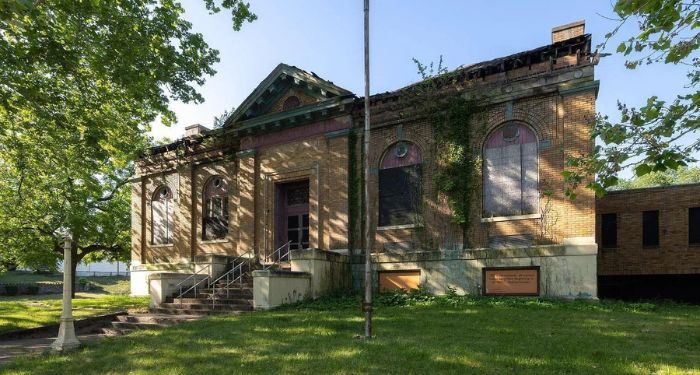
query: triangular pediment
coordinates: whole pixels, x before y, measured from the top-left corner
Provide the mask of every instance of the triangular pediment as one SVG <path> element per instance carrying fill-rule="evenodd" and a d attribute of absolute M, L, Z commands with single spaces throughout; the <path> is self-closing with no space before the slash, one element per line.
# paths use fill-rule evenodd
<path fill-rule="evenodd" d="M 310 73 L 296 67 L 284 64 L 279 64 L 256 88 L 241 104 L 229 118 L 226 122 L 226 126 L 228 126 L 268 114 L 280 112 L 318 103 L 341 96 L 353 95 L 351 92 L 319 77 L 315 73 Z"/>

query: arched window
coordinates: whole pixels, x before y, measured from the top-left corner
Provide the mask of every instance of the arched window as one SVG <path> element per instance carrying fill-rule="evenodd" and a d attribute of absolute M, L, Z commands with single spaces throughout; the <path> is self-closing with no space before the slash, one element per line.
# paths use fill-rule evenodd
<path fill-rule="evenodd" d="M 290 96 L 284 101 L 283 106 L 283 110 L 287 110 L 295 108 L 300 106 L 300 99 L 296 96 Z"/>
<path fill-rule="evenodd" d="M 379 215 L 378 226 L 385 226 L 414 224 L 420 211 L 421 205 L 421 164 L 422 160 L 420 150 L 415 144 L 407 142 L 398 142 L 387 149 L 381 161 L 379 173 Z"/>
<path fill-rule="evenodd" d="M 484 145 L 483 161 L 483 190 L 484 217 L 509 216 L 531 214 L 537 213 L 539 200 L 538 183 L 538 159 L 537 138 L 533 130 L 526 125 L 518 122 L 509 122 L 492 132 Z"/>
<path fill-rule="evenodd" d="M 151 220 L 151 237 L 152 244 L 171 244 L 173 239 L 172 235 L 173 229 L 173 195 L 170 189 L 166 186 L 160 186 L 155 192 L 152 198 L 151 207 L 152 211 Z"/>
<path fill-rule="evenodd" d="M 203 239 L 207 240 L 224 239 L 228 233 L 228 202 L 227 187 L 225 182 L 220 176 L 215 176 L 208 181 L 204 188 L 203 217 Z"/>

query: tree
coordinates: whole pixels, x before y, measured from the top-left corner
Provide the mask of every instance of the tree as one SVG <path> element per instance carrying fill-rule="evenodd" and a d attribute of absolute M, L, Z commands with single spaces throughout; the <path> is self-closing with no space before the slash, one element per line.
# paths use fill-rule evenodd
<path fill-rule="evenodd" d="M 632 168 L 636 176 L 640 177 L 652 172 L 663 172 L 667 170 L 675 170 L 694 161 L 693 154 L 700 151 L 699 120 L 700 92 L 696 89 L 700 78 L 700 61 L 697 54 L 700 43 L 700 0 L 618 0 L 613 7 L 619 19 L 617 27 L 605 36 L 605 42 L 598 47 L 603 50 L 618 37 L 623 25 L 636 21 L 638 26 L 637 34 L 619 42 L 615 51 L 628 57 L 625 64 L 628 69 L 635 69 L 642 65 L 662 63 L 688 68 L 687 93 L 679 89 L 679 94 L 673 101 L 667 102 L 655 96 L 648 98 L 645 104 L 638 108 L 618 102 L 621 117 L 619 121 L 611 121 L 608 116 L 598 115 L 591 135 L 599 142 L 591 155 L 576 155 L 568 160 L 569 170 L 564 174 L 572 187 L 582 183 L 587 175 L 596 175 L 595 180 L 587 184 L 600 195 L 619 182 L 618 173 L 626 168 Z M 573 197 L 572 189 L 567 192 Z"/>
<path fill-rule="evenodd" d="M 166 124 L 174 123 L 175 115 L 169 108 L 170 99 L 197 103 L 204 101 L 195 86 L 203 84 L 206 76 L 216 74 L 211 65 L 219 61 L 218 52 L 207 45 L 202 35 L 191 31 L 191 24 L 182 18 L 183 8 L 176 0 L 78 1 L 70 0 L 28 1 L 22 0 L 4 0 L 0 5 L 0 92 L 0 259 L 13 259 L 23 265 L 53 264 L 62 257 L 61 236 L 67 229 L 73 237 L 73 268 L 84 258 L 124 258 L 129 254 L 130 193 L 127 188 L 137 156 L 150 142 L 145 135 L 150 123 L 159 118 Z M 212 14 L 228 8 L 231 12 L 234 30 L 255 19 L 247 4 L 239 0 L 203 0 L 204 5 Z"/>
<path fill-rule="evenodd" d="M 620 189 L 631 189 L 651 187 L 662 186 L 667 186 L 683 184 L 700 183 L 700 167 L 696 166 L 691 167 L 680 167 L 676 170 L 668 170 L 661 172 L 651 172 L 645 175 L 628 179 L 621 179 L 619 183 L 615 188 Z"/>

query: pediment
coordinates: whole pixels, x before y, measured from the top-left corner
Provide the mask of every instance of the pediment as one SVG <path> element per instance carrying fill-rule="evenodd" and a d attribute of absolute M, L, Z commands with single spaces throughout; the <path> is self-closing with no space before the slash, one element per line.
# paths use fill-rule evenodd
<path fill-rule="evenodd" d="M 331 82 L 320 78 L 316 74 L 307 72 L 298 68 L 284 64 L 279 64 L 258 86 L 241 104 L 226 122 L 225 126 L 231 126 L 235 123 L 241 122 L 265 115 L 280 112 L 318 103 L 340 96 L 352 95 L 351 92 L 335 85 Z"/>

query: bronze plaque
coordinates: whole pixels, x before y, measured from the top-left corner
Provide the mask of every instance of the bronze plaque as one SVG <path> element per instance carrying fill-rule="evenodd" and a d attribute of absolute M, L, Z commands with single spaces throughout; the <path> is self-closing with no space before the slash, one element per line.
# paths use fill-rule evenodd
<path fill-rule="evenodd" d="M 539 296 L 540 292 L 540 271 L 539 266 L 529 266 L 527 267 L 499 267 L 483 268 L 482 294 L 486 296 Z"/>

